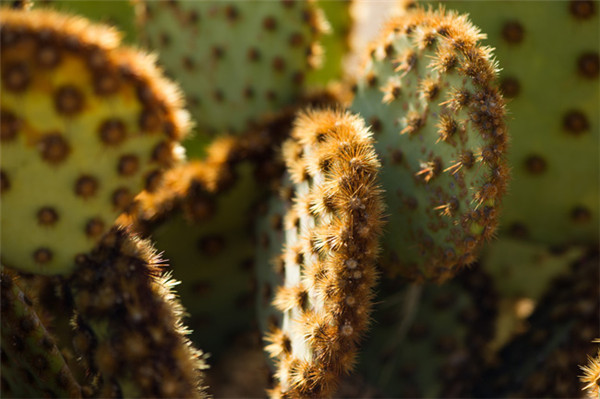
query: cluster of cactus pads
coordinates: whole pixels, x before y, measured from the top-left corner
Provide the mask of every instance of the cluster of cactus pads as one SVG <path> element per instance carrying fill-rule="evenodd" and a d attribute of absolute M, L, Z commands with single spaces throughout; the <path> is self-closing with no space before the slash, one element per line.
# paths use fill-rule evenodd
<path fill-rule="evenodd" d="M 0 192 L 1 392 L 2 397 L 251 397 L 294 398 L 349 397 L 600 397 L 600 294 L 599 219 L 600 197 L 599 4 L 592 0 L 540 2 L 399 2 L 385 24 L 372 30 L 372 43 L 362 49 L 355 35 L 371 24 L 359 11 L 384 6 L 353 1 L 127 1 L 0 1 L 1 124 Z"/>

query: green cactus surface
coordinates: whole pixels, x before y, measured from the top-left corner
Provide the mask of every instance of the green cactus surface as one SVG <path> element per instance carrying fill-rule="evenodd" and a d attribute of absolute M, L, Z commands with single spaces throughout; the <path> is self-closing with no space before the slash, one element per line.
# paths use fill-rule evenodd
<path fill-rule="evenodd" d="M 308 72 L 307 80 L 309 84 L 326 84 L 344 77 L 345 70 L 344 63 L 351 50 L 351 41 L 352 29 L 354 25 L 353 7 L 355 2 L 352 0 L 317 0 L 317 4 L 323 11 L 325 18 L 329 25 L 329 28 L 323 36 L 321 40 L 323 55 L 322 66 Z"/>
<path fill-rule="evenodd" d="M 512 167 L 512 180 L 510 194 L 506 196 L 501 222 L 503 233 L 545 244 L 586 243 L 597 244 L 599 240 L 600 186 L 600 168 L 590 166 L 589 161 L 600 157 L 600 94 L 599 90 L 600 4 L 596 1 L 513 2 L 473 2 L 447 1 L 445 5 L 470 14 L 471 19 L 488 34 L 487 44 L 495 48 L 495 53 L 502 62 L 500 88 L 507 100 L 509 112 L 508 127 L 511 134 L 511 148 L 508 159 Z"/>
<path fill-rule="evenodd" d="M 572 264 L 567 273 L 556 278 L 540 300 L 535 310 L 527 321 L 531 327 L 504 346 L 490 368 L 484 372 L 473 393 L 473 397 L 577 397 L 581 395 L 581 386 L 577 383 L 579 371 L 578 366 L 595 348 L 592 342 L 598 332 L 597 325 L 600 308 L 598 300 L 600 296 L 598 251 L 594 251 L 586 254 Z"/>
<path fill-rule="evenodd" d="M 184 87 L 191 112 L 197 124 L 198 139 L 187 144 L 189 151 L 195 154 L 201 152 L 204 135 L 226 131 L 239 134 L 251 123 L 260 121 L 262 115 L 276 112 L 280 108 L 291 104 L 300 97 L 307 71 L 318 65 L 320 50 L 317 40 L 323 28 L 322 17 L 312 1 L 291 2 L 260 1 L 190 2 L 146 1 L 143 24 L 145 37 L 149 46 L 160 51 L 160 60 L 170 74 L 178 79 Z"/>
<path fill-rule="evenodd" d="M 474 261 L 476 251 L 484 241 L 491 238 L 495 230 L 500 199 L 506 188 L 508 171 L 505 160 L 507 137 L 503 99 L 494 85 L 497 67 L 488 48 L 478 44 L 484 36 L 463 16 L 450 12 L 417 9 L 391 21 L 373 45 L 358 84 L 351 108 L 372 125 L 384 166 L 382 176 L 390 218 L 384 244 L 384 263 L 391 273 L 399 273 L 418 280 L 428 279 L 445 280 L 454 274 L 459 267 Z"/>
<path fill-rule="evenodd" d="M 388 299 L 377 310 L 374 316 L 379 322 L 373 325 L 373 330 L 363 347 L 363 352 L 359 358 L 358 371 L 371 385 L 379 390 L 377 397 L 469 397 L 474 381 L 478 381 L 489 339 L 493 336 L 497 294 L 493 289 L 491 276 L 480 269 L 461 271 L 452 281 L 438 286 L 430 285 L 384 283 L 379 297 Z"/>
<path fill-rule="evenodd" d="M 1 9 L 0 16 L 2 35 L 2 54 L 1 138 L 3 154 L 0 164 L 2 206 L 12 211 L 1 213 L 3 260 L 6 265 L 26 271 L 47 274 L 65 273 L 73 269 L 75 256 L 90 250 L 122 210 L 128 206 L 136 193 L 145 188 L 151 191 L 160 183 L 162 171 L 179 160 L 181 155 L 177 142 L 187 131 L 188 121 L 177 88 L 162 77 L 153 65 L 152 58 L 131 49 L 119 47 L 119 33 L 104 26 L 94 25 L 79 17 L 67 16 L 48 10 L 16 11 Z"/>
<path fill-rule="evenodd" d="M 600 217 L 600 103 L 599 98 L 600 4 L 599 0 L 495 1 L 221 0 L 0 0 L 0 396 L 8 398 L 315 398 L 560 397 L 598 399 L 600 364 L 598 357 Z"/>

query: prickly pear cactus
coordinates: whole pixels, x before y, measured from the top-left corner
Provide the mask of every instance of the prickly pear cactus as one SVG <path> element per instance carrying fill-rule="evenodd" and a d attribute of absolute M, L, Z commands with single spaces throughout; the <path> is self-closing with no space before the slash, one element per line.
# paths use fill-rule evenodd
<path fill-rule="evenodd" d="M 593 250 L 574 262 L 566 273 L 556 278 L 542 297 L 528 320 L 530 328 L 517 336 L 504 346 L 477 383 L 471 397 L 550 397 L 580 397 L 581 387 L 577 384 L 578 366 L 595 347 L 591 342 L 598 334 L 597 325 L 600 306 L 598 299 L 600 295 L 598 260 L 598 250 Z"/>
<path fill-rule="evenodd" d="M 188 332 L 181 322 L 183 309 L 172 292 L 173 282 L 168 274 L 161 274 L 161 260 L 147 241 L 143 241 L 120 228 L 113 228 L 90 254 L 79 257 L 78 267 L 70 278 L 70 287 L 77 315 L 74 321 L 76 333 L 73 344 L 83 360 L 90 362 L 91 370 L 98 373 L 98 378 L 95 382 L 93 395 L 101 397 L 204 397 L 202 371 L 205 367 L 202 353 L 193 348 L 185 336 Z"/>
<path fill-rule="evenodd" d="M 254 320 L 254 313 L 247 310 L 253 308 L 253 262 L 254 244 L 250 225 L 252 206 L 258 193 L 249 164 L 235 168 L 236 180 L 230 188 L 221 192 L 216 192 L 207 187 L 206 183 L 197 178 L 197 186 L 204 185 L 204 198 L 197 198 L 197 210 L 203 206 L 206 211 L 203 216 L 198 212 L 185 218 L 183 214 L 171 216 L 165 223 L 154 230 L 151 236 L 157 247 L 164 251 L 163 256 L 168 259 L 175 278 L 182 282 L 178 287 L 180 298 L 190 317 L 188 324 L 194 332 L 192 338 L 195 344 L 211 355 L 209 362 L 217 359 L 225 350 L 233 336 L 246 328 Z M 223 274 L 229 275 L 229 279 L 222 279 Z M 209 328 L 212 334 L 205 334 Z"/>
<path fill-rule="evenodd" d="M 508 170 L 505 159 L 507 143 L 504 102 L 495 86 L 496 68 L 490 49 L 478 44 L 485 36 L 464 17 L 444 10 L 428 11 L 419 8 L 389 22 L 378 40 L 374 43 L 356 87 L 356 94 L 351 108 L 371 124 L 376 136 L 378 152 L 383 160 L 382 182 L 386 189 L 386 201 L 390 210 L 389 232 L 384 239 L 384 263 L 389 270 L 419 280 L 427 279 L 446 280 L 462 266 L 474 261 L 477 249 L 495 233 L 500 199 L 506 189 Z"/>
<path fill-rule="evenodd" d="M 473 384 L 478 378 L 485 360 L 487 344 L 494 333 L 494 319 L 497 311 L 496 304 L 497 294 L 493 288 L 490 275 L 480 270 L 462 270 L 452 281 L 439 285 L 399 284 L 395 282 L 383 282 L 379 297 L 383 303 L 374 313 L 377 323 L 363 346 L 363 350 L 359 358 L 358 370 L 371 385 L 380 391 L 376 397 L 470 397 Z"/>
<path fill-rule="evenodd" d="M 117 27 L 119 31 L 123 33 L 124 39 L 127 43 L 135 43 L 138 35 L 136 26 L 134 1 L 124 0 L 112 0 L 108 2 L 101 0 L 40 0 L 36 0 L 35 7 L 42 7 L 46 6 L 53 9 L 64 13 L 75 14 L 88 18 L 93 21 Z"/>
<path fill-rule="evenodd" d="M 374 264 L 378 250 L 376 237 L 381 230 L 381 218 L 382 206 L 376 180 L 379 163 L 373 149 L 370 134 L 359 117 L 339 111 L 322 110 L 303 113 L 297 117 L 291 140 L 285 143 L 283 151 L 290 179 L 294 184 L 294 204 L 282 218 L 285 235 L 285 250 L 283 257 L 285 283 L 276 289 L 274 305 L 283 314 L 282 323 L 267 335 L 267 349 L 275 360 L 277 384 L 270 393 L 274 397 L 286 396 L 297 397 L 315 396 L 324 397 L 332 395 L 340 376 L 352 370 L 356 353 L 356 346 L 368 324 L 368 315 L 371 307 L 372 289 L 376 276 Z"/>
<path fill-rule="evenodd" d="M 176 77 L 185 89 L 190 109 L 197 123 L 199 135 L 227 131 L 240 134 L 251 122 L 257 122 L 263 114 L 272 113 L 284 106 L 290 105 L 299 98 L 307 71 L 317 66 L 320 52 L 317 40 L 323 28 L 321 17 L 312 1 L 291 2 L 287 1 L 267 1 L 263 2 L 243 1 L 212 2 L 208 1 L 193 2 L 145 1 L 143 26 L 146 39 L 149 46 L 160 51 L 160 60 L 170 74 Z M 200 151 L 202 140 L 200 136 L 196 143 L 189 143 L 190 152 L 196 153 Z"/>
<path fill-rule="evenodd" d="M 3 154 L 0 164 L 1 195 L 3 208 L 11 210 L 1 214 L 2 236 L 2 260 L 6 265 L 26 271 L 47 274 L 65 273 L 74 268 L 76 255 L 89 251 L 122 211 L 127 208 L 136 193 L 144 188 L 151 192 L 160 184 L 162 171 L 181 159 L 181 152 L 176 140 L 181 139 L 188 129 L 188 119 L 177 88 L 161 76 L 151 57 L 128 48 L 119 47 L 120 35 L 112 29 L 92 24 L 79 17 L 67 16 L 48 10 L 14 11 L 3 8 L 0 12 L 2 36 L 1 61 L 2 65 L 1 136 Z"/>
<path fill-rule="evenodd" d="M 40 393 L 52 397 L 81 397 L 81 388 L 56 345 L 54 337 L 46 328 L 44 319 L 39 314 L 32 301 L 20 285 L 19 279 L 15 273 L 2 267 L 0 273 L 2 324 L 1 322 L 2 374 L 0 391 L 4 397 L 39 397 Z"/>
<path fill-rule="evenodd" d="M 343 78 L 346 70 L 344 64 L 351 50 L 351 40 L 352 32 L 354 25 L 354 6 L 356 2 L 353 0 L 325 0 L 316 2 L 322 10 L 326 20 L 329 25 L 329 29 L 324 34 L 321 41 L 323 51 L 321 67 L 309 71 L 307 78 L 309 84 L 326 84 L 339 79 Z"/>
<path fill-rule="evenodd" d="M 600 138 L 600 94 L 598 90 L 600 65 L 599 51 L 600 45 L 600 4 L 596 1 L 580 1 L 526 2 L 468 2 L 452 1 L 444 2 L 447 6 L 469 14 L 471 19 L 488 34 L 487 44 L 495 48 L 495 53 L 502 62 L 500 89 L 507 98 L 510 115 L 508 124 L 511 135 L 511 149 L 509 156 L 513 177 L 511 190 L 505 201 L 502 219 L 502 231 L 517 237 L 545 244 L 586 243 L 595 244 L 599 241 L 600 186 L 600 169 L 590 166 L 590 161 L 600 158 L 599 142 Z"/>

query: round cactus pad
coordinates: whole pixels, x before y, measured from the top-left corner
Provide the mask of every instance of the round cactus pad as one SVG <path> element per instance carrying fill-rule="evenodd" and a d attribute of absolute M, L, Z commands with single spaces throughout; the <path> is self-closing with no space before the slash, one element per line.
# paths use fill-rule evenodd
<path fill-rule="evenodd" d="M 22 271 L 50 274 L 66 273 L 74 267 L 76 255 L 89 251 L 105 231 L 109 229 L 117 215 L 129 206 L 135 194 L 144 189 L 152 192 L 160 183 L 163 170 L 177 161 L 182 153 L 177 143 L 187 129 L 187 115 L 181 108 L 181 100 L 176 88 L 162 77 L 154 66 L 152 58 L 133 50 L 119 47 L 119 34 L 108 27 L 94 25 L 79 17 L 67 16 L 46 10 L 14 11 L 4 9 L 0 11 L 2 81 L 1 92 L 1 129 L 2 157 L 0 162 L 2 249 L 2 263 Z"/>

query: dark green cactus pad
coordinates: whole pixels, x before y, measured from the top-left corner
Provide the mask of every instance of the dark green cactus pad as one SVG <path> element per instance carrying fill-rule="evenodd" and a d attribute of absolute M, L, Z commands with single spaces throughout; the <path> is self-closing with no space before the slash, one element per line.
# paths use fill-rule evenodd
<path fill-rule="evenodd" d="M 578 366 L 584 362 L 587 355 L 596 349 L 592 341 L 598 334 L 598 316 L 600 312 L 599 258 L 597 251 L 592 251 L 573 263 L 567 273 L 555 279 L 537 305 L 535 310 L 528 320 L 530 327 L 527 331 L 510 341 L 500 352 L 492 367 L 485 372 L 470 397 L 583 397 L 584 393 L 578 378 L 580 371 Z"/>
<path fill-rule="evenodd" d="M 90 373 L 98 373 L 93 395 L 101 397 L 205 397 L 203 383 L 204 359 L 202 353 L 192 347 L 186 336 L 188 332 L 181 320 L 183 310 L 171 288 L 175 284 L 168 273 L 161 273 L 162 262 L 150 244 L 119 228 L 113 228 L 90 254 L 78 257 L 78 267 L 70 278 L 69 286 L 78 316 L 73 323 L 76 330 L 74 345 L 82 359 L 89 367 Z"/>
<path fill-rule="evenodd" d="M 1 325 L 1 350 L 2 375 L 0 392 L 4 398 L 26 398 L 55 397 L 74 398 L 81 397 L 82 393 L 79 385 L 57 346 L 54 338 L 45 325 L 46 320 L 40 316 L 32 301 L 20 286 L 16 273 L 2 266 L 0 275 L 2 320 Z"/>
<path fill-rule="evenodd" d="M 250 165 L 246 164 L 238 166 L 235 172 L 236 178 L 232 186 L 223 192 L 215 193 L 205 188 L 204 204 L 212 209 L 205 219 L 195 221 L 187 219 L 181 214 L 171 216 L 170 219 L 153 231 L 152 238 L 173 270 L 174 278 L 182 282 L 177 290 L 183 305 L 190 318 L 188 324 L 193 331 L 191 337 L 195 344 L 211 355 L 209 363 L 215 361 L 225 350 L 235 335 L 248 329 L 254 319 L 253 266 L 254 241 L 250 224 L 252 207 L 258 194 Z"/>
<path fill-rule="evenodd" d="M 182 150 L 177 141 L 187 133 L 189 122 L 177 87 L 163 77 L 150 56 L 120 45 L 120 34 L 107 26 L 93 24 L 85 19 L 44 9 L 17 11 L 2 8 L 0 12 L 2 81 L 0 104 L 2 156 L 0 162 L 0 181 L 2 242 L 2 261 L 8 266 L 24 271 L 45 274 L 66 274 L 73 269 L 75 257 L 90 250 L 123 210 L 128 208 L 135 194 L 145 188 L 152 192 L 160 184 L 163 171 L 182 159 Z"/>
<path fill-rule="evenodd" d="M 488 244 L 482 252 L 479 261 L 480 267 L 492 277 L 494 289 L 499 295 L 498 316 L 496 324 L 496 334 L 493 345 L 495 349 L 503 345 L 517 333 L 527 329 L 527 318 L 534 309 L 536 304 L 549 287 L 553 279 L 560 275 L 568 272 L 570 265 L 584 254 L 587 249 L 580 247 L 576 247 L 549 249 L 546 246 L 506 237 L 502 237 Z"/>
<path fill-rule="evenodd" d="M 199 154 L 205 141 L 205 134 L 227 132 L 238 134 L 244 131 L 250 122 L 260 121 L 261 116 L 275 112 L 282 107 L 292 104 L 300 97 L 307 71 L 318 64 L 319 50 L 317 39 L 322 29 L 322 19 L 313 1 L 290 2 L 286 1 L 224 1 L 220 2 L 202 1 L 146 1 L 143 24 L 144 34 L 149 47 L 160 51 L 160 61 L 169 73 L 185 87 L 189 108 L 197 124 L 199 136 L 195 142 L 187 143 L 190 154 Z"/>
<path fill-rule="evenodd" d="M 384 242 L 383 265 L 391 274 L 399 273 L 416 280 L 444 280 L 453 275 L 460 267 L 473 261 L 481 244 L 493 235 L 496 227 L 500 200 L 506 189 L 508 171 L 505 160 L 507 136 L 503 98 L 495 87 L 496 67 L 489 48 L 481 46 L 478 42 L 484 37 L 465 17 L 449 12 L 417 9 L 392 20 L 372 47 L 356 87 L 356 94 L 351 108 L 372 125 L 377 143 L 377 149 L 383 161 L 382 179 L 390 215 Z"/>
<path fill-rule="evenodd" d="M 497 298 L 490 276 L 475 266 L 473 270 L 462 270 L 453 280 L 440 285 L 399 284 L 391 281 L 383 281 L 380 294 L 377 299 L 380 303 L 373 315 L 374 321 L 372 331 L 362 348 L 362 352 L 359 358 L 358 371 L 375 390 L 373 397 L 469 397 L 473 385 L 480 373 L 490 341 L 493 337 Z"/>
<path fill-rule="evenodd" d="M 579 1 L 527 2 L 467 2 L 453 1 L 443 2 L 450 8 L 469 13 L 471 19 L 488 34 L 487 44 L 495 48 L 495 53 L 502 63 L 500 87 L 506 98 L 510 116 L 507 123 L 511 134 L 511 150 L 508 158 L 513 176 L 511 188 L 503 207 L 502 232 L 541 243 L 556 245 L 567 243 L 597 243 L 600 239 L 600 170 L 597 166 L 600 155 L 600 93 L 599 89 L 600 5 L 597 1 Z"/>

